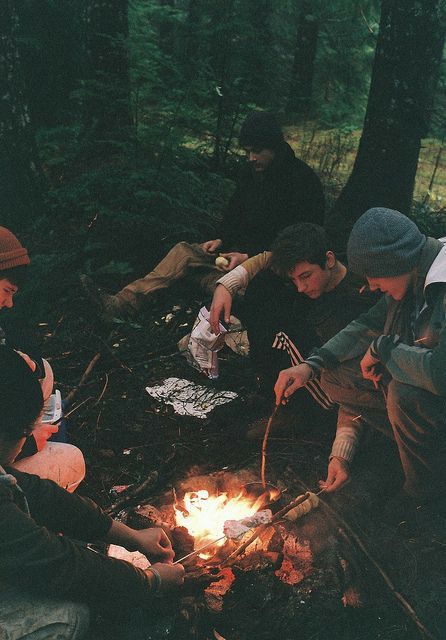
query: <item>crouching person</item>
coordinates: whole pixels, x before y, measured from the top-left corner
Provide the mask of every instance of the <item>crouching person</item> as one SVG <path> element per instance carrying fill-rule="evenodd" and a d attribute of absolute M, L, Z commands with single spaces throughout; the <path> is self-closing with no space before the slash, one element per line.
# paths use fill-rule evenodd
<path fill-rule="evenodd" d="M 182 565 L 172 565 L 173 553 L 169 540 L 163 530 L 156 528 L 135 531 L 107 516 L 91 501 L 69 493 L 53 482 L 20 471 L 11 467 L 43 406 L 42 389 L 29 367 L 20 355 L 4 346 L 0 347 L 0 630 L 9 640 L 54 638 L 77 640 L 87 636 L 91 608 L 127 610 L 135 607 L 150 609 L 155 594 L 162 594 L 182 584 L 184 572 Z M 124 561 L 104 556 L 75 541 L 104 541 L 120 545 L 130 550 L 139 550 L 155 563 L 146 572 Z"/>
<path fill-rule="evenodd" d="M 379 290 L 386 294 L 375 306 L 348 325 L 319 349 L 315 349 L 302 365 L 281 371 L 275 386 L 276 402 L 288 397 L 313 377 L 320 376 L 322 386 L 331 398 L 339 404 L 337 431 L 330 458 L 326 480 L 322 485 L 327 492 L 337 491 L 350 477 L 350 465 L 365 430 L 371 427 L 385 432 L 396 442 L 405 480 L 399 503 L 405 502 L 408 512 L 445 494 L 446 482 L 446 247 L 438 240 L 424 236 L 412 221 L 399 212 L 382 208 L 373 208 L 363 214 L 354 225 L 348 243 L 349 269 L 366 278 L 372 290 Z"/>
<path fill-rule="evenodd" d="M 41 385 L 44 402 L 44 406 L 36 421 L 32 432 L 26 441 L 14 466 L 19 470 L 36 474 L 40 477 L 53 480 L 70 492 L 74 491 L 85 476 L 85 464 L 82 452 L 75 446 L 62 442 L 48 442 L 58 431 L 58 424 L 45 423 L 44 414 L 52 394 L 54 381 L 53 372 L 48 362 L 40 356 L 32 342 L 27 331 L 20 327 L 17 321 L 2 314 L 0 324 L 0 344 L 4 344 L 16 350 L 26 362 Z M 30 261 L 27 250 L 12 232 L 4 227 L 0 227 L 0 310 L 8 310 L 14 306 L 14 297 L 24 286 Z"/>

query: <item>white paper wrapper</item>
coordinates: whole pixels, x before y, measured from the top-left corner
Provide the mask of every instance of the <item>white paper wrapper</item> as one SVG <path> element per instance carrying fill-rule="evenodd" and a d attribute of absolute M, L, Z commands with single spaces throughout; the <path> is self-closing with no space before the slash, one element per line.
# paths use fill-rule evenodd
<path fill-rule="evenodd" d="M 120 546 L 111 544 L 108 550 L 108 556 L 116 558 L 122 560 L 124 560 L 139 568 L 144 570 L 148 568 L 151 564 L 147 558 L 147 557 L 138 551 L 134 551 L 132 552 Z"/>

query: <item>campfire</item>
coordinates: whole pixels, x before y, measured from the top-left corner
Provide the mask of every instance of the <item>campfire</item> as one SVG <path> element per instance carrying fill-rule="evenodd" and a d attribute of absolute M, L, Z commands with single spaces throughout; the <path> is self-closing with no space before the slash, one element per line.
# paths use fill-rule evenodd
<path fill-rule="evenodd" d="M 197 554 L 203 561 L 214 557 L 218 550 L 226 544 L 228 540 L 236 540 L 252 528 L 265 522 L 268 517 L 266 509 L 262 511 L 263 507 L 276 499 L 281 494 L 277 488 L 259 488 L 257 483 L 252 483 L 242 488 L 237 496 L 231 497 L 226 491 L 216 495 L 211 495 L 207 489 L 199 489 L 195 491 L 186 492 L 182 501 L 174 505 L 177 526 L 185 527 L 194 540 L 195 544 L 195 553 L 201 548 L 203 550 Z"/>

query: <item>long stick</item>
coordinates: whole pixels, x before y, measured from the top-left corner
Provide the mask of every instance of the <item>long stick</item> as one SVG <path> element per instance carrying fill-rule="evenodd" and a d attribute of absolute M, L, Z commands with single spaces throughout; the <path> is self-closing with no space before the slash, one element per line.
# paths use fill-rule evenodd
<path fill-rule="evenodd" d="M 265 467 L 266 469 L 266 447 L 272 423 L 278 410 L 280 406 L 280 403 L 276 404 L 274 410 L 273 410 L 269 419 L 267 425 L 262 443 L 262 449 L 261 454 L 262 452 L 261 467 L 261 479 L 263 488 L 266 488 Z"/>
<path fill-rule="evenodd" d="M 218 542 L 226 538 L 226 535 L 224 535 L 212 541 L 195 550 L 173 562 L 174 565 L 180 563 L 181 563 L 185 560 L 196 555 L 205 549 L 216 544 Z"/>

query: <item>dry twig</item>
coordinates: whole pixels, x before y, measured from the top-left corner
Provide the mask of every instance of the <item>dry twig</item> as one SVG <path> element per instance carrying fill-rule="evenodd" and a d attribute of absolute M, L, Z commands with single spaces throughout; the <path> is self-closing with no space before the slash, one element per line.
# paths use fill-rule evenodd
<path fill-rule="evenodd" d="M 129 488 L 125 493 L 125 495 L 121 496 L 118 500 L 105 510 L 107 514 L 114 515 L 122 509 L 126 505 L 130 502 L 136 497 L 143 493 L 146 489 L 150 488 L 157 483 L 159 475 L 157 471 L 152 471 L 142 483 L 134 487 Z"/>
<path fill-rule="evenodd" d="M 77 386 L 72 389 L 67 395 L 65 399 L 67 404 L 69 405 L 77 394 L 79 390 L 83 385 L 90 375 L 94 367 L 101 356 L 101 354 L 99 351 L 92 359 L 85 370 Z"/>

